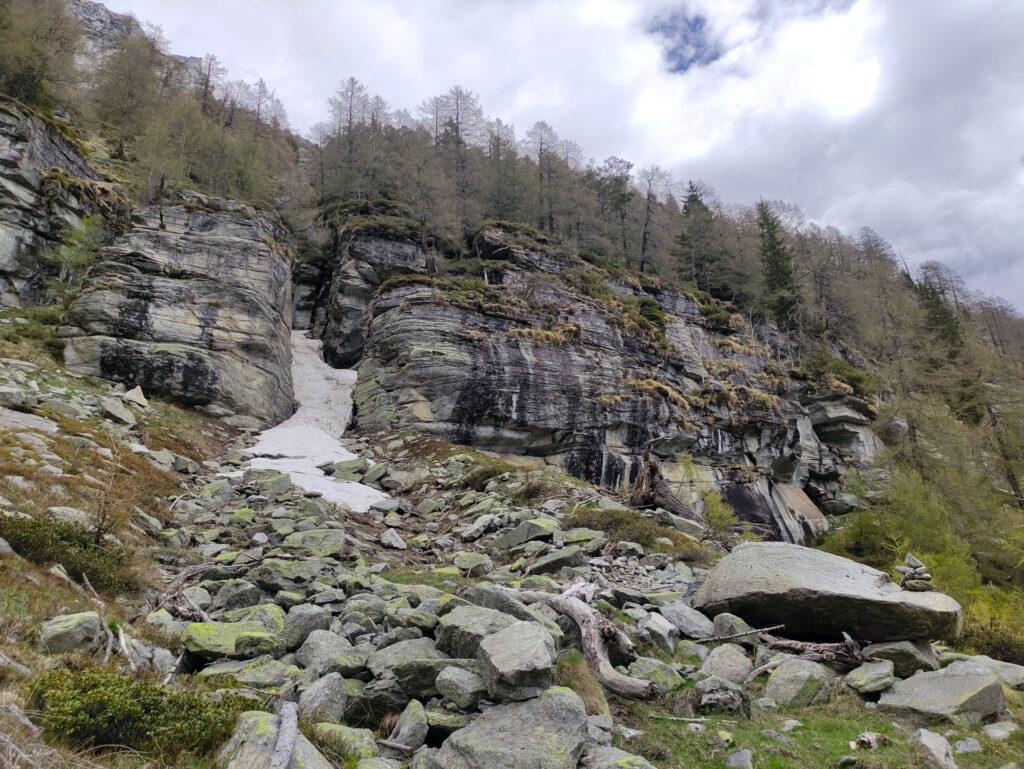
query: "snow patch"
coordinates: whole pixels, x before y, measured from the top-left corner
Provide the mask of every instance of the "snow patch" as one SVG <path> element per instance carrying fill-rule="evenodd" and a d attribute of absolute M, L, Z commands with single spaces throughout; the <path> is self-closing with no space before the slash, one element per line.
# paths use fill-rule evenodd
<path fill-rule="evenodd" d="M 352 394 L 357 378 L 356 371 L 331 368 L 322 360 L 319 341 L 305 337 L 304 332 L 294 331 L 291 338 L 294 392 L 300 406 L 289 419 L 258 434 L 256 444 L 249 450 L 253 457 L 248 466 L 252 468 L 278 470 L 289 474 L 294 484 L 308 491 L 321 493 L 326 500 L 346 505 L 354 511 L 365 512 L 374 502 L 389 498 L 385 493 L 359 483 L 334 480 L 318 469 L 319 465 L 353 459 L 358 457 L 343 447 L 337 438 L 343 435 L 351 419 L 352 409 Z"/>

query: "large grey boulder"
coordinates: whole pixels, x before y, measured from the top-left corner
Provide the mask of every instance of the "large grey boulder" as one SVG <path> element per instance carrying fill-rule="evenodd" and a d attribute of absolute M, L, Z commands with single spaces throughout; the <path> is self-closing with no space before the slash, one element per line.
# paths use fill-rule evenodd
<path fill-rule="evenodd" d="M 211 406 L 247 416 L 265 425 L 280 422 L 293 411 L 290 341 L 290 237 L 273 214 L 239 202 L 210 199 L 204 205 L 150 207 L 135 211 L 132 230 L 101 251 L 81 292 L 69 308 L 60 334 L 66 338 L 64 361 L 71 370 L 143 387 L 145 392 L 170 397 L 191 406 Z"/>
<path fill-rule="evenodd" d="M 751 711 L 751 702 L 749 694 L 743 687 L 730 681 L 713 676 L 699 681 L 693 688 L 691 695 L 694 708 L 699 712 L 705 713 L 724 712 L 736 714 L 749 719 Z"/>
<path fill-rule="evenodd" d="M 742 683 L 753 669 L 753 665 L 740 646 L 730 643 L 725 643 L 711 650 L 697 674 L 699 678 L 716 677 L 735 683 Z"/>
<path fill-rule="evenodd" d="M 475 657 L 480 644 L 486 637 L 513 624 L 516 619 L 500 611 L 480 606 L 458 606 L 440 618 L 436 631 L 437 647 L 453 657 L 466 658 Z"/>
<path fill-rule="evenodd" d="M 764 696 L 775 700 L 780 706 L 797 708 L 827 702 L 829 698 L 829 682 L 836 676 L 824 666 L 816 662 L 794 658 L 784 660 L 781 665 L 773 670 L 764 691 Z"/>
<path fill-rule="evenodd" d="M 306 688 L 299 697 L 298 706 L 300 718 L 307 721 L 317 723 L 321 722 L 338 723 L 344 719 L 350 693 L 350 689 L 345 679 L 335 671 L 319 679 Z"/>
<path fill-rule="evenodd" d="M 916 639 L 953 639 L 960 633 L 963 614 L 958 603 L 948 596 L 935 592 L 906 592 L 890 581 L 885 573 L 838 556 L 788 543 L 765 542 L 740 544 L 715 567 L 694 598 L 695 607 L 708 613 L 733 612 L 756 626 L 785 624 L 787 635 L 805 638 L 839 638 L 844 631 L 858 639 L 877 641 Z"/>
<path fill-rule="evenodd" d="M 475 709 L 482 696 L 486 694 L 486 685 L 479 675 L 472 671 L 454 666 L 450 666 L 443 669 L 436 678 L 435 685 L 440 695 L 458 707 L 465 710 Z"/>
<path fill-rule="evenodd" d="M 332 617 L 330 612 L 322 606 L 316 606 L 312 604 L 304 603 L 290 607 L 285 618 L 284 645 L 285 650 L 294 650 L 301 646 L 311 633 L 317 630 L 327 630 L 330 626 Z"/>
<path fill-rule="evenodd" d="M 280 717 L 267 712 L 257 711 L 248 711 L 240 715 L 232 736 L 216 755 L 215 766 L 219 769 L 250 769 L 269 765 L 277 740 L 280 726 Z M 300 733 L 297 738 L 292 757 L 286 769 L 332 769 L 331 763 Z"/>
<path fill-rule="evenodd" d="M 536 697 L 551 684 L 556 657 L 554 644 L 549 633 L 539 624 L 529 622 L 517 621 L 515 623 L 485 638 L 480 644 L 477 657 L 488 692 L 493 698 L 505 700 L 520 700 Z"/>
<path fill-rule="evenodd" d="M 411 748 L 415 750 L 425 743 L 429 729 L 428 719 L 424 706 L 417 700 L 411 700 L 400 716 L 395 726 L 388 737 L 388 741 Z"/>
<path fill-rule="evenodd" d="M 377 678 L 382 678 L 390 674 L 396 678 L 405 693 L 411 697 L 425 697 L 436 693 L 435 682 L 440 670 L 451 664 L 451 658 L 437 648 L 432 638 L 418 638 L 399 642 L 383 648 L 372 653 L 367 660 L 367 666 Z"/>
<path fill-rule="evenodd" d="M 79 651 L 90 651 L 98 648 L 105 638 L 105 634 L 102 621 L 97 612 L 90 611 L 80 613 L 58 616 L 44 622 L 41 629 L 40 644 L 44 652 L 57 653 Z"/>
<path fill-rule="evenodd" d="M 714 632 L 714 622 L 682 601 L 674 601 L 659 607 L 658 612 L 674 625 L 681 635 L 687 638 L 699 640 L 711 637 Z"/>
<path fill-rule="evenodd" d="M 318 629 L 311 632 L 295 654 L 295 658 L 298 663 L 318 677 L 335 672 L 345 676 L 354 675 L 366 667 L 368 653 L 357 649 L 345 638 L 333 632 Z"/>
<path fill-rule="evenodd" d="M 861 650 L 865 659 L 880 660 L 890 660 L 893 664 L 893 674 L 898 678 L 906 678 L 920 670 L 931 671 L 939 669 L 940 665 L 938 658 L 932 645 L 926 640 L 919 641 L 895 641 L 868 645 Z"/>
<path fill-rule="evenodd" d="M 434 758 L 434 765 L 440 769 L 576 769 L 583 753 L 587 732 L 585 707 L 580 697 L 569 689 L 557 687 L 546 690 L 540 697 L 526 702 L 508 704 L 490 708 L 468 726 L 453 733 L 444 743 Z"/>
<path fill-rule="evenodd" d="M 998 715 L 1006 706 L 1000 679 L 987 667 L 969 662 L 955 662 L 942 670 L 930 672 L 919 672 L 907 679 L 898 682 L 880 697 L 879 705 L 882 710 L 925 723 L 964 721 L 968 723 L 977 723 L 991 716 Z"/>

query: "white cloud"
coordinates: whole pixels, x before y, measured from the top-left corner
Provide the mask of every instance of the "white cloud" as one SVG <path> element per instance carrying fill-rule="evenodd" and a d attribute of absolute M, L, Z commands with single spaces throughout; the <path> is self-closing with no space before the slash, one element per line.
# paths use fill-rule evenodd
<path fill-rule="evenodd" d="M 1024 63 L 1019 34 L 1024 27 L 1024 5 L 999 0 L 908 2 L 853 0 L 781 3 L 755 0 L 309 0 L 284 4 L 277 0 L 109 0 L 108 6 L 160 24 L 177 53 L 216 53 L 236 77 L 265 77 L 288 107 L 293 124 L 302 129 L 325 116 L 326 99 L 339 79 L 353 74 L 396 106 L 412 107 L 456 82 L 478 92 L 487 111 L 524 129 L 543 118 L 597 160 L 613 153 L 641 164 L 655 161 L 671 167 L 679 178 L 700 177 L 711 183 L 725 201 L 750 202 L 762 195 L 792 200 L 810 216 L 853 231 L 867 224 L 891 240 L 911 263 L 938 257 L 960 269 L 972 286 L 1002 295 L 1024 308 L 1024 264 L 1018 220 L 1024 205 L 1024 107 L 1019 92 Z M 718 58 L 682 72 L 670 72 L 661 36 L 650 33 L 652 21 L 676 11 L 706 17 L 702 27 Z"/>

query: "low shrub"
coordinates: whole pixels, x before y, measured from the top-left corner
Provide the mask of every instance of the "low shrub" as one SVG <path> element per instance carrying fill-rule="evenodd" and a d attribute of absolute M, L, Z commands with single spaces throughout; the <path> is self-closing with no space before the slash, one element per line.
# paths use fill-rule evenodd
<path fill-rule="evenodd" d="M 49 671 L 36 678 L 32 686 L 32 703 L 40 711 L 40 720 L 48 737 L 77 749 L 86 748 L 124 747 L 165 759 L 173 759 L 184 753 L 203 755 L 215 750 L 230 736 L 239 713 L 254 708 L 254 700 L 230 695 L 216 702 L 197 691 L 183 691 L 165 687 L 149 679 L 135 677 L 104 668 L 95 667 L 77 671 L 61 668 Z"/>
<path fill-rule="evenodd" d="M 703 515 L 706 528 L 703 540 L 726 544 L 734 539 L 734 530 L 739 524 L 739 520 L 733 509 L 725 502 L 717 491 L 707 490 L 701 495 L 704 503 Z"/>
<path fill-rule="evenodd" d="M 973 653 L 984 654 L 1013 664 L 1024 665 L 1024 596 L 1000 588 L 987 588 L 974 593 L 972 601 L 965 607 L 965 620 L 960 645 Z"/>
<path fill-rule="evenodd" d="M 97 590 L 112 593 L 128 590 L 137 584 L 137 576 L 134 569 L 134 554 L 130 548 L 97 541 L 93 533 L 80 526 L 56 521 L 47 517 L 24 518 L 0 516 L 0 534 L 18 554 L 32 562 L 45 566 L 60 563 L 72 578 L 81 581 L 84 575 Z"/>
<path fill-rule="evenodd" d="M 656 539 L 665 537 L 673 542 L 672 547 L 667 549 L 686 560 L 706 562 L 711 559 L 711 553 L 701 544 L 677 531 L 661 525 L 641 513 L 627 509 L 602 509 L 594 507 L 584 507 L 576 510 L 566 523 L 566 527 L 578 527 L 594 529 L 604 532 L 612 542 L 623 541 L 635 542 L 649 548 L 657 548 Z"/>
<path fill-rule="evenodd" d="M 490 480 L 506 472 L 515 472 L 519 470 L 515 465 L 497 460 L 481 462 L 466 474 L 462 484 L 467 488 L 476 491 L 483 491 Z"/>

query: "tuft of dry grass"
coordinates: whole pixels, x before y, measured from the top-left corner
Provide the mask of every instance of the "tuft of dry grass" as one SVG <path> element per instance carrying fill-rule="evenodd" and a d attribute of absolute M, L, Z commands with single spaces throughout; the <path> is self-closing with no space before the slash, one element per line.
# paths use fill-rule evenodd
<path fill-rule="evenodd" d="M 692 406 L 685 395 L 675 388 L 652 378 L 641 379 L 637 378 L 626 378 L 623 382 L 625 386 L 641 390 L 649 395 L 661 397 L 680 408 L 688 409 Z"/>
<path fill-rule="evenodd" d="M 568 687 L 578 694 L 583 701 L 588 715 L 606 714 L 610 712 L 608 703 L 602 686 L 588 666 L 581 652 L 572 648 L 559 655 L 555 675 L 555 680 L 558 685 Z"/>

